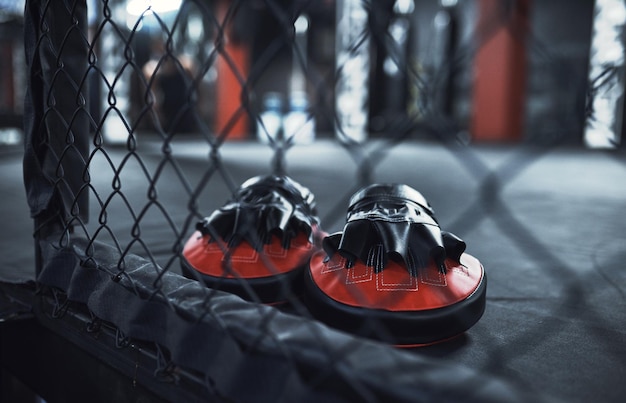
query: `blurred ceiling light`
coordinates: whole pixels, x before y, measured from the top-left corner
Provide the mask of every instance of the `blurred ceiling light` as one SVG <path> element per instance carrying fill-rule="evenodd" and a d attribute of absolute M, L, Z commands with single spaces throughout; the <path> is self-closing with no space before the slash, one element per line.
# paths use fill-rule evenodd
<path fill-rule="evenodd" d="M 458 1 L 459 0 L 440 0 L 440 2 L 441 6 L 446 7 L 453 7 L 457 5 Z"/>
<path fill-rule="evenodd" d="M 308 18 L 304 15 L 300 15 L 294 22 L 294 26 L 296 33 L 304 33 L 308 30 L 309 24 Z"/>
<path fill-rule="evenodd" d="M 397 0 L 394 5 L 394 9 L 393 11 L 398 14 L 409 14 L 413 12 L 415 7 L 414 0 Z"/>
<path fill-rule="evenodd" d="M 183 0 L 130 0 L 127 4 L 126 11 L 131 15 L 138 16 L 148 12 L 164 13 L 179 10 Z"/>

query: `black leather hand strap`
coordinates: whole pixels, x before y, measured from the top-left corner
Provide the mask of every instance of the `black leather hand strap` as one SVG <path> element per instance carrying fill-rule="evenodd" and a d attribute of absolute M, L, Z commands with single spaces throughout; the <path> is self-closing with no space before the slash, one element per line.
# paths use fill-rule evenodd
<path fill-rule="evenodd" d="M 325 239 L 323 246 L 329 256 L 337 252 L 346 259 L 346 266 L 351 267 L 358 260 L 373 268 L 378 272 L 384 269 L 390 259 L 401 258 L 411 274 L 416 275 L 419 268 L 428 266 L 432 260 L 442 272 L 445 272 L 445 261 L 447 257 L 458 262 L 465 249 L 465 243 L 455 235 L 441 230 L 435 217 L 434 212 L 424 197 L 417 191 L 409 186 L 397 184 L 375 184 L 360 190 L 351 199 L 343 232 L 334 234 Z"/>
<path fill-rule="evenodd" d="M 284 248 L 289 248 L 292 239 L 300 232 L 304 232 L 312 242 L 313 226 L 320 223 L 316 213 L 314 196 L 309 190 L 288 177 L 270 175 L 251 178 L 242 184 L 232 200 L 196 225 L 196 229 L 204 235 L 209 235 L 212 242 L 218 236 L 231 247 L 236 245 L 245 240 L 257 249 L 270 242 L 273 235 L 281 237 Z"/>

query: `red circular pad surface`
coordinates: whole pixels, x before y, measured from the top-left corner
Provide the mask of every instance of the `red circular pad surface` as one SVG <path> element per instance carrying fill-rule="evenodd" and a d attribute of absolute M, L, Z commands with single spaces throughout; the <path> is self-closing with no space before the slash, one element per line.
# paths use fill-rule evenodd
<path fill-rule="evenodd" d="M 332 258 L 325 263 L 326 253 L 320 252 L 312 257 L 310 266 L 312 279 L 321 290 L 337 302 L 355 307 L 393 311 L 422 311 L 442 308 L 463 301 L 476 291 L 483 279 L 484 271 L 479 261 L 471 255 L 463 254 L 459 264 L 449 259 L 445 261 L 447 272 L 442 274 L 433 263 L 412 275 L 403 264 L 390 261 L 382 271 L 375 273 L 373 268 L 358 261 L 350 268 L 345 267 L 346 260 L 338 254 L 334 254 Z"/>
<path fill-rule="evenodd" d="M 242 242 L 235 247 L 227 248 L 228 255 L 221 249 L 226 246 L 217 242 L 209 242 L 209 238 L 196 231 L 185 244 L 183 254 L 188 264 L 200 273 L 216 277 L 233 278 L 259 278 L 273 276 L 291 271 L 306 263 L 314 250 L 306 235 L 301 233 L 291 241 L 290 249 L 283 249 L 279 237 L 273 237 L 271 243 L 264 246 L 262 251 L 257 251 L 248 242 Z"/>

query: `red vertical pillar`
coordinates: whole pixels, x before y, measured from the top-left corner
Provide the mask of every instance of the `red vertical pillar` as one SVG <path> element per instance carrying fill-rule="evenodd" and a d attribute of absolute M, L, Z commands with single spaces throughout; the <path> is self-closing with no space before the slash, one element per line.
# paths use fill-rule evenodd
<path fill-rule="evenodd" d="M 479 48 L 474 63 L 473 111 L 471 126 L 473 140 L 480 141 L 519 141 L 523 135 L 523 125 L 527 68 L 526 63 L 526 39 L 529 27 L 529 14 L 530 0 L 515 0 L 509 3 L 498 0 L 479 0 L 478 42 Z M 505 9 L 506 3 L 510 9 Z"/>
<path fill-rule="evenodd" d="M 217 76 L 216 87 L 216 106 L 215 129 L 218 136 L 226 135 L 228 139 L 241 139 L 246 137 L 249 132 L 249 125 L 248 116 L 242 102 L 243 89 L 248 76 L 250 51 L 248 44 L 238 39 L 234 32 L 234 20 L 236 16 L 229 13 L 230 0 L 222 0 L 217 3 L 217 17 L 222 27 L 224 36 L 221 44 L 223 51 L 217 58 L 216 63 Z"/>

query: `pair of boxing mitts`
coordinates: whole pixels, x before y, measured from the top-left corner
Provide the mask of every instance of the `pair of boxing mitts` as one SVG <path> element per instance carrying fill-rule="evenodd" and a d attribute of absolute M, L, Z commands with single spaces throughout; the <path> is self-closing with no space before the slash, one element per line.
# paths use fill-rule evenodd
<path fill-rule="evenodd" d="M 310 191 L 288 177 L 271 175 L 249 179 L 239 188 L 231 201 L 197 224 L 196 231 L 187 242 L 183 251 L 183 275 L 203 281 L 209 287 L 229 292 L 248 300 L 269 304 L 282 304 L 293 298 L 302 298 L 307 308 L 315 318 L 335 328 L 402 346 L 431 344 L 451 338 L 464 332 L 479 320 L 485 309 L 486 279 L 483 267 L 477 259 L 465 253 L 465 243 L 453 234 L 441 230 L 429 204 L 420 193 L 408 186 L 395 184 L 376 184 L 363 188 L 352 196 L 348 206 L 346 223 L 342 232 L 329 235 L 322 231 L 316 210 L 314 197 Z"/>

